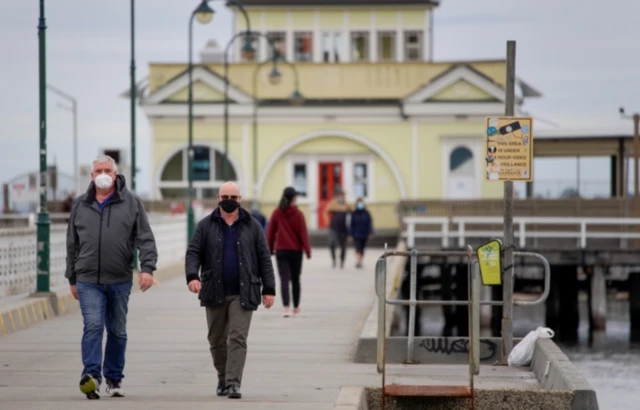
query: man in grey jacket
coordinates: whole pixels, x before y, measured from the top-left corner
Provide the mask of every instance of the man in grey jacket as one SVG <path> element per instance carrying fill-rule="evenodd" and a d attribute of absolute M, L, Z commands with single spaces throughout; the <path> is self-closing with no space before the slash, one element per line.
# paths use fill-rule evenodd
<path fill-rule="evenodd" d="M 273 304 L 275 296 L 275 278 L 271 258 L 264 231 L 259 222 L 240 206 L 241 197 L 239 187 L 233 181 L 221 185 L 218 196 L 219 206 L 210 215 L 201 220 L 188 246 L 185 263 L 187 284 L 190 291 L 199 294 L 200 304 L 206 308 L 210 350 L 218 376 L 217 395 L 235 399 L 241 399 L 240 388 L 247 350 L 247 339 L 253 311 L 262 303 L 269 309 Z"/>
<path fill-rule="evenodd" d="M 110 156 L 99 156 L 93 161 L 92 181 L 86 193 L 74 200 L 70 214 L 67 233 L 67 244 L 66 273 L 73 295 L 79 302 L 84 322 L 84 327 L 81 348 L 84 368 L 80 379 L 80 390 L 90 399 L 98 399 L 103 373 L 106 380 L 106 393 L 114 397 L 124 397 L 122 385 L 127 340 L 126 323 L 129 296 L 132 289 L 134 249 L 139 249 L 141 271 L 138 284 L 143 292 L 153 285 L 153 272 L 156 268 L 157 254 L 154 236 L 150 227 L 144 207 L 139 198 L 127 190 L 124 177 L 117 174 L 116 162 Z M 104 369 L 102 365 L 102 342 L 105 325 L 107 329 L 107 340 L 104 355 Z"/>

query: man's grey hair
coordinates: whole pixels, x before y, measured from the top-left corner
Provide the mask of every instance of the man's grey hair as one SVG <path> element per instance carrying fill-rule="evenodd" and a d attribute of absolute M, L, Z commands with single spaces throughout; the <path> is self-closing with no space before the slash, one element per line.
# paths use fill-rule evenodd
<path fill-rule="evenodd" d="M 117 173 L 117 165 L 114 159 L 111 157 L 107 155 L 99 155 L 94 159 L 93 164 L 100 163 L 109 162 L 113 167 L 113 171 Z"/>

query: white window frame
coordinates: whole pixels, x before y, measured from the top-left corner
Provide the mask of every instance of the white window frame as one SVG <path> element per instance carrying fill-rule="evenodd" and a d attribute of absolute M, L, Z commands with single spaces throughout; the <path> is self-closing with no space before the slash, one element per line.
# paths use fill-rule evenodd
<path fill-rule="evenodd" d="M 312 195 L 310 188 L 311 183 L 310 178 L 310 167 L 307 162 L 299 161 L 293 161 L 291 164 L 291 173 L 290 177 L 291 179 L 291 183 L 287 185 L 295 188 L 294 181 L 294 177 L 295 167 L 299 165 L 305 165 L 306 190 L 306 196 L 299 196 L 298 202 L 304 200 L 308 202 L 308 198 Z"/>
<path fill-rule="evenodd" d="M 310 63 L 314 61 L 314 52 L 316 45 L 316 41 L 315 37 L 318 33 L 312 29 L 308 30 L 294 30 L 292 33 L 292 39 L 293 55 L 292 61 L 296 62 L 301 62 L 305 63 L 308 62 Z M 296 42 L 296 38 L 298 34 L 311 34 L 311 45 L 312 49 L 309 56 L 308 60 L 297 60 Z"/>
<path fill-rule="evenodd" d="M 381 30 L 376 32 L 377 42 L 377 61 L 382 62 L 394 62 L 398 61 L 398 56 L 399 54 L 397 48 L 397 35 L 396 31 L 392 30 Z M 388 59 L 383 59 L 382 46 L 382 36 L 389 35 L 391 36 L 392 52 L 392 56 Z"/>
<path fill-rule="evenodd" d="M 320 63 L 341 63 L 345 62 L 344 43 L 343 36 L 344 34 L 342 30 L 336 30 L 323 30 L 319 32 L 320 56 Z M 329 62 L 324 60 L 324 51 L 325 53 L 324 43 L 325 35 L 329 34 L 330 50 Z M 335 60 L 335 52 L 337 48 L 337 50 L 340 58 L 340 62 Z M 339 34 L 340 38 L 340 43 L 336 43 L 336 38 Z"/>
<path fill-rule="evenodd" d="M 424 51 L 425 37 L 425 33 L 423 29 L 404 29 L 402 33 L 402 42 L 404 53 L 404 61 L 409 62 L 419 62 L 425 60 Z M 416 45 L 412 45 L 411 48 L 414 48 L 418 51 L 419 55 L 417 60 L 409 60 L 409 51 L 410 47 L 406 38 L 413 33 L 420 33 L 420 42 Z"/>
<path fill-rule="evenodd" d="M 349 61 L 358 63 L 371 62 L 372 60 L 372 41 L 371 34 L 369 30 L 360 30 L 354 29 L 349 32 L 349 38 L 350 50 Z M 358 34 L 363 35 L 366 39 L 366 58 L 359 60 L 354 60 L 354 53 L 356 52 L 356 48 L 354 44 L 354 35 Z"/>
<path fill-rule="evenodd" d="M 354 201 L 358 198 L 353 197 L 354 177 L 354 167 L 356 163 L 365 163 L 367 166 L 367 195 L 364 199 L 368 201 L 375 201 L 375 154 L 292 154 L 285 157 L 286 182 L 287 186 L 293 186 L 294 178 L 294 164 L 305 164 L 307 167 L 307 198 L 301 197 L 297 201 L 302 204 L 308 204 L 312 202 L 317 202 L 318 184 L 318 164 L 326 162 L 338 162 L 342 163 L 343 177 L 343 184 L 346 188 L 348 201 Z"/>
<path fill-rule="evenodd" d="M 343 184 L 346 188 L 346 200 L 350 203 L 354 203 L 356 199 L 353 194 L 354 180 L 354 167 L 355 163 L 367 163 L 367 197 L 363 198 L 366 202 L 375 202 L 375 166 L 376 154 L 365 153 L 367 154 L 293 154 L 285 156 L 285 176 L 286 186 L 293 186 L 294 164 L 306 164 L 307 168 L 307 197 L 299 197 L 296 202 L 301 205 L 308 205 L 310 221 L 307 221 L 310 229 L 318 229 L 318 167 L 319 163 L 328 162 L 338 162 L 342 163 L 343 176 Z"/>
<path fill-rule="evenodd" d="M 484 180 L 486 172 L 483 165 L 485 156 L 482 150 L 482 138 L 468 137 L 459 137 L 443 136 L 441 139 L 441 153 L 442 157 L 441 180 L 441 197 L 444 199 L 449 199 L 447 187 L 450 172 L 450 156 L 454 149 L 461 146 L 469 149 L 473 155 L 474 172 L 475 178 L 474 184 L 475 192 L 475 196 L 473 199 L 483 199 L 482 188 L 482 180 Z"/>
<path fill-rule="evenodd" d="M 188 189 L 188 147 L 181 150 L 182 156 L 182 180 L 176 181 L 159 181 L 156 188 L 158 192 L 162 195 L 162 189 Z M 196 199 L 202 199 L 202 190 L 209 188 L 219 188 L 224 184 L 225 180 L 210 180 L 206 181 L 193 181 L 193 187 L 196 192 Z M 193 146 L 203 146 L 209 149 L 210 177 L 213 173 L 217 178 L 216 171 L 215 154 L 217 150 L 211 146 L 195 144 Z M 164 170 L 161 170 L 160 177 L 161 178 Z M 170 160 L 164 165 L 167 166 Z"/>
<path fill-rule="evenodd" d="M 270 30 L 265 33 L 265 34 L 268 38 L 270 35 L 276 34 L 281 35 L 285 44 L 284 50 L 282 53 L 281 58 L 286 59 L 287 49 L 287 34 L 286 30 Z M 268 41 L 265 37 L 266 47 L 266 56 L 272 57 L 272 51 Z"/>

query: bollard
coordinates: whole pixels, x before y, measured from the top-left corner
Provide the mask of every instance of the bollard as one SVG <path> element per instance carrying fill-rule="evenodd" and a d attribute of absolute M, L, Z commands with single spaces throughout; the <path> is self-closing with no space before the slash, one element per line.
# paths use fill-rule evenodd
<path fill-rule="evenodd" d="M 491 323 L 492 337 L 501 337 L 502 319 L 502 306 L 492 306 Z M 501 301 L 503 296 L 503 291 L 502 286 L 491 286 L 491 301 Z"/>
<path fill-rule="evenodd" d="M 545 304 L 545 325 L 554 331 L 557 336 L 560 332 L 559 326 L 560 304 L 559 300 L 560 298 L 559 285 L 558 278 L 561 273 L 560 270 L 560 266 L 556 265 L 551 265 L 550 292 Z"/>
<path fill-rule="evenodd" d="M 593 266 L 590 277 L 590 296 L 589 300 L 590 306 L 590 331 L 602 331 L 606 330 L 607 304 L 607 293 L 604 268 L 603 266 Z"/>
<path fill-rule="evenodd" d="M 468 268 L 467 264 L 457 264 L 456 269 L 455 284 L 456 282 L 455 296 L 456 300 L 468 300 L 469 287 L 468 283 L 469 279 Z M 455 306 L 455 326 L 457 330 L 456 336 L 460 337 L 469 337 L 469 311 L 468 306 L 457 305 L 459 306 Z"/>
<path fill-rule="evenodd" d="M 559 320 L 558 324 L 560 336 L 557 338 L 561 341 L 570 342 L 578 342 L 579 314 L 579 299 L 578 301 L 579 289 L 578 274 L 576 265 L 566 265 L 561 267 L 561 272 L 558 276 L 559 286 Z"/>
<path fill-rule="evenodd" d="M 444 263 L 440 265 L 441 300 L 453 300 L 452 283 L 452 267 L 448 264 Z M 450 337 L 454 336 L 453 331 L 455 324 L 455 306 L 443 305 L 442 309 L 444 320 L 444 326 L 442 332 L 442 337 Z"/>
<path fill-rule="evenodd" d="M 631 272 L 628 279 L 629 285 L 629 305 L 630 323 L 629 321 L 630 329 L 630 341 L 634 343 L 640 342 L 640 272 Z"/>

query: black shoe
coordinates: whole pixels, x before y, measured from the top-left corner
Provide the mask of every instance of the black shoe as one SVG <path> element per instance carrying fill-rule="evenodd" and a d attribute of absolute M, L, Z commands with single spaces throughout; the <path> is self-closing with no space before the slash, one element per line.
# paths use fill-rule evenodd
<path fill-rule="evenodd" d="M 217 396 L 227 396 L 229 392 L 227 387 L 225 386 L 224 382 L 219 382 L 217 388 Z"/>
<path fill-rule="evenodd" d="M 233 399 L 239 399 L 243 396 L 242 395 L 240 391 L 240 387 L 239 386 L 231 385 L 232 386 L 228 386 L 228 398 Z"/>

